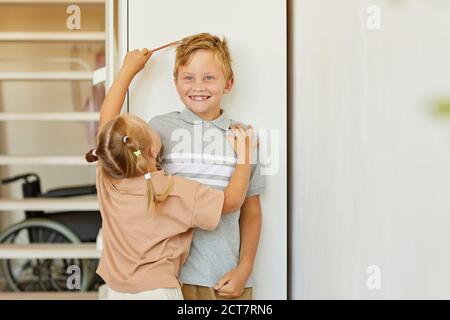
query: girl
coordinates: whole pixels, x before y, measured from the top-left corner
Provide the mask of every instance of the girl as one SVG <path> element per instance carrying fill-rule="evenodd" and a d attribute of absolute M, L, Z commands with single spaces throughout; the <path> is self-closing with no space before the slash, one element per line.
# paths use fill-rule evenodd
<path fill-rule="evenodd" d="M 169 176 L 157 166 L 157 159 L 161 149 L 161 141 L 159 135 L 137 116 L 118 115 L 124 100 L 126 91 L 132 79 L 143 67 L 152 53 L 145 49 L 141 51 L 136 50 L 127 54 L 123 65 L 101 108 L 97 148 L 89 152 L 86 156 L 87 162 L 98 161 L 96 172 L 96 183 L 102 220 L 103 250 L 97 272 L 106 282 L 106 299 L 182 299 L 181 282 L 178 277 L 180 268 L 187 258 L 195 227 L 211 231 L 218 225 L 221 214 L 234 212 L 242 205 L 248 188 L 251 166 L 250 156 L 253 149 L 252 128 L 246 131 L 242 127 L 232 126 L 234 137 L 229 138 L 237 154 L 237 165 L 227 188 L 223 191 L 209 188 L 195 181 L 180 177 Z"/>

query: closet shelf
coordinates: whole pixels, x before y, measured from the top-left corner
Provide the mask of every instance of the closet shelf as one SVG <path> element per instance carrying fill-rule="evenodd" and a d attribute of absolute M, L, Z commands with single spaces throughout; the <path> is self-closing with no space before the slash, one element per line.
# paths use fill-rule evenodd
<path fill-rule="evenodd" d="M 95 291 L 89 292 L 68 292 L 63 291 L 59 292 L 0 292 L 0 301 L 5 300 L 99 300 L 99 293 Z"/>
<path fill-rule="evenodd" d="M 91 197 L 87 199 L 63 198 L 39 198 L 17 199 L 0 198 L 0 211 L 12 211 L 16 210 L 37 211 L 50 211 L 54 210 L 63 211 L 72 211 L 76 210 L 81 211 L 95 211 L 99 210 L 98 201 L 96 197 Z"/>
<path fill-rule="evenodd" d="M 0 122 L 3 121 L 99 121 L 99 112 L 64 112 L 66 113 L 58 112 L 29 113 L 10 113 L 0 112 Z"/>
<path fill-rule="evenodd" d="M 67 165 L 71 166 L 75 165 L 80 166 L 91 166 L 95 163 L 89 163 L 85 160 L 83 156 L 18 156 L 4 155 L 0 155 L 0 165 L 6 166 L 7 165 Z"/>
<path fill-rule="evenodd" d="M 77 71 L 55 71 L 53 72 L 0 72 L 0 80 L 87 80 L 92 81 L 93 77 L 93 72 Z"/>
<path fill-rule="evenodd" d="M 69 42 L 78 41 L 90 42 L 94 41 L 103 42 L 105 41 L 105 32 L 91 32 L 69 31 L 64 32 L 0 32 L 0 41 L 12 41 L 16 42 L 21 41 L 65 41 Z"/>
<path fill-rule="evenodd" d="M 101 251 L 96 249 L 96 243 L 89 243 L 75 244 L 71 243 L 67 244 L 54 244 L 47 243 L 43 244 L 0 244 L 0 259 L 23 259 L 27 258 L 46 259 L 71 258 L 89 258 L 93 259 L 100 258 Z"/>
<path fill-rule="evenodd" d="M 0 4 L 104 4 L 106 0 L 0 0 Z"/>

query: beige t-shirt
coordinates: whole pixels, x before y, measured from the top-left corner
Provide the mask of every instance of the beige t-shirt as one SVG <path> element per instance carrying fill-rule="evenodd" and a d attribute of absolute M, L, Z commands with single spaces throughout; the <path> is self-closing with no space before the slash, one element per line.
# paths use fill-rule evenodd
<path fill-rule="evenodd" d="M 102 221 L 103 250 L 97 272 L 112 289 L 121 292 L 139 292 L 159 288 L 178 288 L 182 285 L 178 275 L 180 268 L 185 261 L 188 255 L 193 235 L 193 227 L 209 230 L 215 229 L 220 220 L 225 195 L 222 191 L 209 188 L 195 181 L 173 175 L 173 190 L 167 199 L 159 205 L 158 212 L 151 212 L 147 209 L 146 182 L 143 176 L 129 179 L 114 179 L 106 176 L 98 166 L 96 182 Z M 163 170 L 151 174 L 151 179 L 156 193 L 162 193 L 168 182 L 168 177 Z"/>

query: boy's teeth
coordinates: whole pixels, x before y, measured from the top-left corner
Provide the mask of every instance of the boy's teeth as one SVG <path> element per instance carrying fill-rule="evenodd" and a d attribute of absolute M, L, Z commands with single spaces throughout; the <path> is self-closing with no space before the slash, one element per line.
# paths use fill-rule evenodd
<path fill-rule="evenodd" d="M 191 98 L 196 101 L 203 101 L 207 99 L 209 97 L 205 96 L 192 96 Z"/>

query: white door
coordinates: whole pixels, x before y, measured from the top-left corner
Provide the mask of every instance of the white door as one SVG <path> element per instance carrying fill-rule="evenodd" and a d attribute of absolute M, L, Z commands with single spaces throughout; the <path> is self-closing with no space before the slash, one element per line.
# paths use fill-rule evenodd
<path fill-rule="evenodd" d="M 135 0 L 131 1 L 121 1 L 119 13 L 119 50 L 122 54 L 121 62 L 125 51 L 143 47 L 154 48 L 192 34 L 203 32 L 208 32 L 228 39 L 233 61 L 235 76 L 235 85 L 231 94 L 225 97 L 223 106 L 231 118 L 252 124 L 259 129 L 265 129 L 268 135 L 262 134 L 261 141 L 271 141 L 266 173 L 267 189 L 262 197 L 263 223 L 260 243 L 254 271 L 255 280 L 254 295 L 256 299 L 283 299 L 287 298 L 286 191 L 286 10 L 284 1 L 274 0 L 235 0 L 221 1 L 199 0 L 182 1 L 172 0 L 158 1 Z M 139 74 L 131 86 L 129 94 L 129 112 L 148 119 L 155 115 L 185 108 L 177 95 L 173 81 L 174 49 L 155 52 L 143 72 Z"/>

